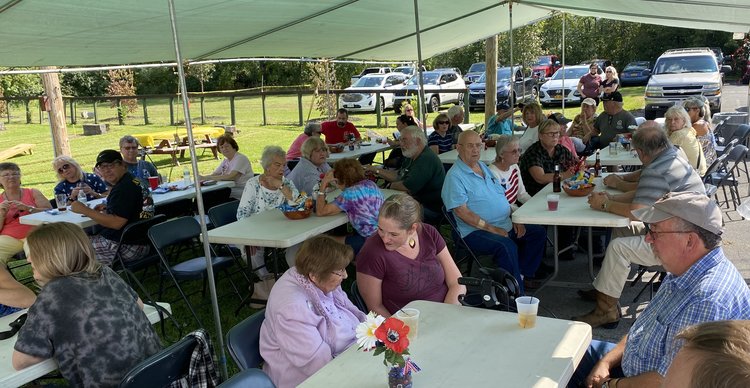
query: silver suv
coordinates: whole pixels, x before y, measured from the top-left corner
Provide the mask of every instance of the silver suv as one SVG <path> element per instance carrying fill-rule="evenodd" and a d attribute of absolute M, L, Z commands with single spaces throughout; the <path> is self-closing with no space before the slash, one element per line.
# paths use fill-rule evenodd
<path fill-rule="evenodd" d="M 686 48 L 666 50 L 657 60 L 645 91 L 645 118 L 650 120 L 663 115 L 668 108 L 676 104 L 680 104 L 691 96 L 705 96 L 709 101 L 712 113 L 720 112 L 721 108 L 722 79 L 721 73 L 731 71 L 729 66 L 719 66 L 712 51 L 707 48 Z"/>

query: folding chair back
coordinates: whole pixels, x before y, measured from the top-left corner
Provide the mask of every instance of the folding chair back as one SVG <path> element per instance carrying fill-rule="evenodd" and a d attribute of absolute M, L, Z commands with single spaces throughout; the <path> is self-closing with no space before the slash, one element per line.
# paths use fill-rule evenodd
<path fill-rule="evenodd" d="M 366 314 L 370 311 L 369 310 L 365 302 L 358 289 L 356 279 L 352 283 L 350 289 L 350 298 L 353 304 L 361 311 Z"/>
<path fill-rule="evenodd" d="M 259 351 L 260 330 L 265 317 L 265 309 L 261 309 L 254 314 L 247 318 L 230 329 L 226 336 L 227 345 L 230 355 L 240 369 L 245 370 L 259 367 L 263 361 Z"/>
<path fill-rule="evenodd" d="M 231 192 L 231 188 L 227 187 L 223 188 L 209 191 L 203 191 L 202 196 L 204 207 L 207 210 L 222 204 L 234 200 L 230 198 Z M 192 208 L 197 214 L 197 203 L 194 198 L 192 201 Z"/>
<path fill-rule="evenodd" d="M 268 376 L 260 369 L 248 369 L 240 372 L 218 386 L 221 388 L 275 388 L 275 386 Z"/>
<path fill-rule="evenodd" d="M 443 205 L 442 211 L 445 218 L 448 222 L 451 228 L 453 241 L 457 257 L 461 252 L 463 257 L 457 260 L 457 265 L 459 265 L 465 261 L 467 262 L 467 270 L 466 275 L 470 277 L 473 265 L 475 263 L 481 268 L 482 266 L 475 254 L 472 251 L 462 237 L 458 229 L 457 223 L 455 218 L 453 212 L 447 209 Z"/>
<path fill-rule="evenodd" d="M 239 205 L 239 201 L 235 200 L 230 202 L 223 203 L 209 208 L 208 213 L 209 218 L 212 224 L 217 228 L 233 222 L 237 221 L 237 210 Z"/>
<path fill-rule="evenodd" d="M 158 257 L 153 250 L 153 247 L 148 237 L 148 230 L 153 226 L 166 221 L 166 217 L 160 214 L 147 219 L 143 219 L 128 225 L 124 228 L 117 246 L 113 264 L 129 271 L 137 271 L 149 265 L 158 263 Z M 133 259 L 126 262 L 121 257 L 122 245 L 147 245 L 151 248 L 147 254 L 139 258 Z"/>
<path fill-rule="evenodd" d="M 179 379 L 188 373 L 189 365 L 191 356 L 198 343 L 196 339 L 192 336 L 187 336 L 176 343 L 145 360 L 132 369 L 123 379 L 118 387 L 123 388 L 137 388 L 149 386 L 156 387 L 164 387 Z"/>

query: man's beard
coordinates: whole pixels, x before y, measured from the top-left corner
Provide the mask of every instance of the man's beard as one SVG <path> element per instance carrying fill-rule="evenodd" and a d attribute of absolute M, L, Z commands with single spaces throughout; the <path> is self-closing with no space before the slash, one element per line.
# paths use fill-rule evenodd
<path fill-rule="evenodd" d="M 416 155 L 419 150 L 418 147 L 402 147 L 402 154 L 406 157 L 411 158 Z"/>
<path fill-rule="evenodd" d="M 337 126 L 342 128 L 345 127 L 346 121 L 337 121 Z"/>

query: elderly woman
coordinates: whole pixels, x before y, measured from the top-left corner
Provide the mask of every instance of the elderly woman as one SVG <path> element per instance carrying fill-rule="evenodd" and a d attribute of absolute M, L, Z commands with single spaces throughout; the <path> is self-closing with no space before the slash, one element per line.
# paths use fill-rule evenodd
<path fill-rule="evenodd" d="M 451 126 L 451 122 L 449 118 L 446 114 L 442 113 L 437 115 L 433 121 L 433 126 L 434 132 L 428 136 L 428 145 L 434 153 L 438 154 L 450 151 L 454 148 L 453 137 L 447 133 Z"/>
<path fill-rule="evenodd" d="M 161 349 L 160 341 L 142 310 L 143 305 L 136 292 L 127 285 L 116 272 L 98 262 L 91 244 L 82 229 L 70 223 L 58 222 L 40 226 L 28 235 L 27 242 L 27 257 L 32 266 L 34 278 L 42 287 L 35 303 L 29 308 L 27 320 L 20 330 L 12 358 L 13 367 L 18 370 L 51 358 L 55 359 L 62 375 L 74 387 L 113 387 L 118 385 L 126 373 L 136 365 Z"/>
<path fill-rule="evenodd" d="M 296 188 L 307 193 L 311 196 L 315 190 L 315 186 L 321 181 L 323 175 L 328 172 L 331 168 L 326 161 L 329 154 L 328 147 L 323 140 L 318 137 L 310 137 L 301 146 L 302 157 L 297 165 L 287 177 L 293 182 Z"/>
<path fill-rule="evenodd" d="M 48 199 L 37 189 L 23 188 L 21 182 L 21 172 L 19 166 L 14 163 L 6 162 L 0 164 L 0 187 L 4 190 L 0 199 L 0 217 L 4 218 L 0 229 L 0 265 L 5 265 L 14 254 L 22 251 L 24 240 L 33 226 L 21 224 L 19 218 L 25 215 L 50 209 L 51 205 Z"/>
<path fill-rule="evenodd" d="M 466 293 L 466 288 L 458 283 L 458 279 L 461 275 L 440 233 L 432 226 L 421 222 L 421 211 L 419 203 L 407 194 L 396 194 L 389 197 L 382 206 L 378 220 L 378 234 L 369 237 L 357 259 L 357 284 L 366 304 L 370 310 L 383 316 L 388 317 L 413 300 L 425 300 L 455 304 L 459 304 L 458 295 Z"/>
<path fill-rule="evenodd" d="M 270 294 L 260 334 L 260 352 L 265 362 L 263 368 L 275 385 L 280 388 L 297 386 L 357 341 L 355 331 L 357 325 L 365 319 L 365 315 L 352 304 L 341 287 L 342 281 L 347 278 L 346 269 L 353 257 L 352 248 L 321 235 L 309 239 L 303 243 L 296 256 L 295 265 L 283 274 Z"/>
<path fill-rule="evenodd" d="M 700 176 L 704 175 L 707 169 L 707 163 L 700 143 L 696 137 L 695 131 L 691 125 L 690 117 L 683 107 L 679 106 L 672 106 L 665 112 L 665 125 L 670 142 L 674 145 L 680 147 L 685 154 L 689 163 L 696 171 Z"/>
<path fill-rule="evenodd" d="M 298 159 L 302 157 L 301 146 L 308 138 L 313 137 L 320 137 L 321 133 L 321 124 L 317 122 L 308 122 L 305 126 L 302 134 L 297 137 L 290 146 L 286 154 L 286 160 L 294 160 Z"/>
<path fill-rule="evenodd" d="M 594 122 L 597 118 L 596 111 L 596 101 L 590 98 L 585 98 L 581 104 L 581 110 L 579 114 L 575 116 L 568 130 L 567 134 L 575 146 L 575 150 L 579 153 L 583 152 L 586 148 L 586 144 L 588 144 L 594 132 Z"/>
<path fill-rule="evenodd" d="M 521 173 L 517 163 L 520 157 L 520 147 L 518 138 L 508 135 L 502 135 L 497 138 L 495 147 L 496 155 L 496 159 L 489 167 L 489 169 L 505 189 L 505 195 L 513 211 L 517 210 L 520 204 L 527 202 L 531 197 L 527 191 L 521 178 Z"/>
<path fill-rule="evenodd" d="M 54 194 L 66 194 L 70 200 L 76 199 L 81 189 L 86 194 L 87 200 L 91 200 L 108 196 L 108 189 L 106 183 L 98 176 L 92 173 L 84 172 L 79 164 L 72 157 L 66 156 L 58 156 L 53 160 L 52 165 L 60 181 L 54 188 Z"/>
<path fill-rule="evenodd" d="M 709 124 L 711 111 L 707 101 L 704 101 L 704 97 L 693 97 L 686 100 L 683 105 L 689 116 L 692 127 L 695 131 L 696 137 L 700 143 L 706 160 L 706 165 L 712 164 L 717 157 L 715 136 Z"/>
<path fill-rule="evenodd" d="M 285 201 L 295 199 L 299 194 L 293 182 L 283 175 L 286 163 L 285 158 L 286 153 L 279 146 L 265 146 L 260 160 L 264 173 L 249 179 L 245 186 L 237 211 L 237 219 L 243 219 L 266 210 L 275 208 Z M 263 248 L 247 247 L 246 252 L 250 255 L 253 268 L 261 267 L 264 263 Z M 258 275 L 262 277 L 268 275 L 267 269 L 263 268 L 258 271 Z"/>
<path fill-rule="evenodd" d="M 553 120 L 547 119 L 540 123 L 539 128 L 539 140 L 530 146 L 528 150 L 520 157 L 520 169 L 522 173 L 522 178 L 529 194 L 533 196 L 547 184 L 552 182 L 555 168 L 555 165 L 559 165 L 562 179 L 566 179 L 571 177 L 574 173 L 570 170 L 577 162 L 572 153 L 566 148 L 559 143 L 561 132 L 561 126 Z"/>
<path fill-rule="evenodd" d="M 619 86 L 619 80 L 617 70 L 612 66 L 607 66 L 605 70 L 605 78 L 601 82 L 599 89 L 599 93 L 604 97 L 606 97 L 614 91 L 618 90 Z"/>
<path fill-rule="evenodd" d="M 332 170 L 327 173 L 320 184 L 320 192 L 316 194 L 316 214 L 321 217 L 345 212 L 356 233 L 345 237 L 345 243 L 353 247 L 355 254 L 359 251 L 366 239 L 377 232 L 377 216 L 384 199 L 383 195 L 375 183 L 365 178 L 364 169 L 357 160 L 346 158 L 336 162 Z M 343 191 L 332 203 L 327 203 L 325 196 L 326 189 L 332 184 L 335 178 L 335 185 Z"/>
<path fill-rule="evenodd" d="M 546 119 L 540 105 L 536 103 L 532 103 L 524 106 L 522 110 L 522 118 L 526 128 L 519 141 L 522 154 L 533 144 L 539 140 L 538 131 L 539 124 Z"/>
<path fill-rule="evenodd" d="M 231 190 L 230 198 L 240 199 L 243 193 L 246 182 L 254 175 L 249 159 L 243 154 L 239 153 L 239 147 L 235 139 L 231 135 L 225 134 L 217 137 L 217 146 L 224 158 L 218 167 L 209 175 L 199 175 L 198 180 L 211 180 L 234 181 L 235 185 Z"/>

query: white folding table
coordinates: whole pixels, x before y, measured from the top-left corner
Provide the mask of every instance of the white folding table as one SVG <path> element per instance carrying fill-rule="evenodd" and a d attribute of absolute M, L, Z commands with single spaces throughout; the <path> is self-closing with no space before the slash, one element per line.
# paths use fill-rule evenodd
<path fill-rule="evenodd" d="M 620 165 L 625 166 L 641 166 L 642 164 L 641 160 L 631 151 L 626 151 L 619 148 L 617 154 L 610 153 L 610 149 L 606 148 L 601 150 L 600 151 L 600 162 L 602 166 L 616 166 Z M 586 164 L 590 166 L 594 166 L 596 158 L 594 154 L 586 159 Z"/>
<path fill-rule="evenodd" d="M 591 327 L 584 323 L 543 317 L 538 317 L 534 328 L 523 329 L 519 326 L 517 314 L 492 310 L 424 301 L 413 301 L 406 306 L 420 310 L 418 337 L 409 346 L 411 358 L 423 369 L 412 377 L 416 387 L 564 387 L 570 379 L 591 341 Z M 386 386 L 387 378 L 382 355 L 373 358 L 372 352 L 359 351 L 354 344 L 301 384 L 301 387 L 333 387 L 345 385 L 365 388 Z"/>
<path fill-rule="evenodd" d="M 338 160 L 346 158 L 357 158 L 363 155 L 379 152 L 384 152 L 393 148 L 392 146 L 386 143 L 378 143 L 373 141 L 371 142 L 366 142 L 362 143 L 368 145 L 361 145 L 359 148 L 355 147 L 354 151 L 346 148 L 342 152 L 336 153 L 330 153 L 327 159 L 328 163 L 332 163 Z"/>

